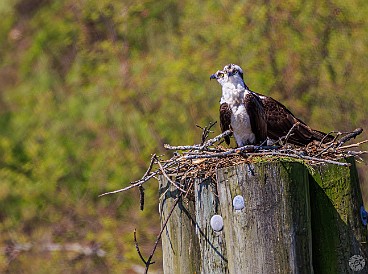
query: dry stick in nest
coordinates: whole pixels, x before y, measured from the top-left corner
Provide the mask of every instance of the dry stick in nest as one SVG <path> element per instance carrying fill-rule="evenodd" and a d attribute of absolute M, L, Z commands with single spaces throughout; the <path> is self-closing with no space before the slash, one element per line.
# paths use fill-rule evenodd
<path fill-rule="evenodd" d="M 276 146 L 261 146 L 251 145 L 248 145 L 241 147 L 227 150 L 223 152 L 214 153 L 210 154 L 204 154 L 184 155 L 183 157 L 186 159 L 192 159 L 211 158 L 219 158 L 226 157 L 232 155 L 239 155 L 240 152 L 253 152 L 259 150 L 270 150 L 275 149 L 280 147 Z"/>
<path fill-rule="evenodd" d="M 336 133 L 336 135 L 332 141 L 331 140 L 331 145 L 333 145 L 337 139 L 341 134 L 343 134 L 342 132 L 336 131 L 331 131 L 326 134 L 325 135 L 322 139 L 319 144 L 319 146 L 320 148 L 326 138 L 330 135 L 334 133 Z"/>
<path fill-rule="evenodd" d="M 172 146 L 168 144 L 164 144 L 164 148 L 170 150 L 204 150 L 208 148 L 210 146 L 217 142 L 222 138 L 231 134 L 232 133 L 229 129 L 221 134 L 207 141 L 202 145 L 194 145 L 176 146 Z"/>
<path fill-rule="evenodd" d="M 156 157 L 157 164 L 158 164 L 163 176 L 174 186 L 179 190 L 184 193 L 186 193 L 186 191 L 179 187 L 176 183 L 172 181 L 166 173 L 159 160 Z"/>
<path fill-rule="evenodd" d="M 295 127 L 299 126 L 300 122 L 297 122 L 293 124 L 293 125 L 287 134 L 285 138 L 285 140 L 282 144 L 282 145 L 286 145 L 288 141 L 288 140 L 292 133 Z"/>
<path fill-rule="evenodd" d="M 338 134 L 335 138 L 331 143 L 331 144 L 324 149 L 316 155 L 316 157 L 320 156 L 327 151 L 333 147 L 337 148 L 341 148 L 342 145 L 353 138 L 354 138 L 363 132 L 363 130 L 362 128 L 358 128 L 351 132 L 345 132 L 346 136 L 342 137 L 337 143 L 335 143 L 338 136 L 342 135 L 344 133 L 338 132 Z"/>
<path fill-rule="evenodd" d="M 161 173 L 161 170 L 159 169 L 144 177 L 141 177 L 143 178 L 139 180 L 131 183 L 131 185 L 124 188 L 113 191 L 107 192 L 99 195 L 98 197 L 102 197 L 103 196 L 117 193 L 126 191 L 135 187 L 138 187 L 152 178 Z M 175 163 L 176 165 L 176 158 L 178 158 L 179 157 L 175 156 L 168 161 L 163 166 L 164 169 L 174 165 Z"/>
<path fill-rule="evenodd" d="M 316 157 L 320 156 L 324 153 L 330 149 L 335 146 L 335 142 L 333 140 L 333 142 L 317 154 L 315 155 Z M 335 139 L 337 138 L 336 136 Z"/>
<path fill-rule="evenodd" d="M 368 140 L 366 140 L 353 144 L 344 146 L 340 146 L 339 149 L 345 149 L 355 147 L 359 147 L 360 145 L 368 142 Z"/>
<path fill-rule="evenodd" d="M 209 130 L 218 122 L 216 121 L 214 122 L 210 122 L 209 125 L 203 128 L 201 126 L 197 125 L 196 126 L 202 129 L 201 144 L 202 145 L 204 144 L 207 139 L 209 135 L 209 133 L 213 133 L 213 131 Z"/>
<path fill-rule="evenodd" d="M 358 128 L 356 129 L 352 132 L 343 137 L 338 141 L 338 145 L 337 148 L 338 148 L 351 139 L 354 138 L 363 132 L 363 129 L 362 128 Z"/>
<path fill-rule="evenodd" d="M 262 155 L 266 155 L 281 156 L 295 158 L 299 159 L 303 159 L 316 162 L 323 162 L 337 165 L 344 166 L 349 166 L 352 164 L 348 163 L 340 162 L 331 160 L 313 157 L 296 154 L 282 153 L 274 151 L 269 151 L 271 152 L 266 152 L 256 153 L 254 154 Z"/>

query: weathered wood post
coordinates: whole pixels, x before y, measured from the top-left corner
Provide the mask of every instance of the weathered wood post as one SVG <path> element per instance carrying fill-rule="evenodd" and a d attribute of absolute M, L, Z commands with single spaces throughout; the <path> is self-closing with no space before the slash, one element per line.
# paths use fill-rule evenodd
<path fill-rule="evenodd" d="M 354 164 L 351 168 L 325 165 L 315 167 L 313 172 L 301 163 L 293 162 L 274 161 L 260 163 L 242 164 L 217 170 L 217 181 L 196 179 L 194 201 L 188 199 L 180 201 L 162 236 L 164 273 L 323 273 L 348 273 L 350 255 L 360 254 L 366 259 L 365 231 L 360 222 L 358 209 L 361 204 L 361 196 Z M 163 175 L 160 180 L 161 203 L 162 223 L 166 217 L 178 192 Z M 217 213 L 223 217 L 224 225 L 222 231 L 216 232 L 210 227 L 210 218 Z M 245 200 L 245 208 L 238 210 L 233 208 L 233 198 L 240 194 Z M 339 263 L 344 266 L 334 267 Z"/>
<path fill-rule="evenodd" d="M 225 237 L 225 230 L 216 232 L 211 228 L 210 221 L 211 217 L 216 214 L 221 215 L 221 210 L 217 193 L 217 188 L 216 183 L 211 179 L 207 179 L 205 180 L 196 180 L 195 189 L 196 226 L 196 235 L 199 239 L 201 260 L 199 264 L 201 272 L 197 273 L 212 273 L 217 274 L 228 273 L 228 264 Z"/>
<path fill-rule="evenodd" d="M 310 242 L 311 237 L 309 199 L 308 172 L 301 163 L 275 162 L 255 164 L 240 165 L 218 170 L 218 190 L 221 209 L 224 220 L 224 228 L 226 237 L 229 271 L 231 273 L 312 273 L 312 250 Z M 233 210 L 232 201 L 236 195 L 241 195 L 245 201 L 245 207 L 241 210 Z"/>
<path fill-rule="evenodd" d="M 220 214 L 219 201 L 215 194 L 216 190 L 216 184 L 210 179 L 205 180 L 195 179 L 195 193 L 187 198 L 180 199 L 166 227 L 162 236 L 162 245 L 167 252 L 163 252 L 163 257 L 164 273 L 228 273 L 226 254 L 223 231 L 219 232 L 215 232 L 211 229 L 209 221 L 214 214 Z M 161 225 L 165 221 L 175 201 L 180 192 L 164 177 L 160 176 L 160 197 Z"/>
<path fill-rule="evenodd" d="M 162 235 L 162 244 L 164 252 L 163 253 L 163 263 L 165 273 L 199 273 L 200 252 L 198 238 L 195 233 L 195 205 L 193 200 L 185 199 L 180 198 Z M 179 195 L 179 190 L 172 186 L 168 180 L 165 177 L 161 176 L 159 189 L 160 195 L 160 204 L 161 224 L 165 221 L 168 216 L 170 211 Z"/>
<path fill-rule="evenodd" d="M 367 261 L 368 257 L 367 248 L 367 230 L 363 225 L 360 216 L 360 208 L 363 204 L 355 162 L 353 158 L 346 159 L 352 165 L 349 167 L 342 167 L 331 164 L 327 164 L 316 166 L 314 172 L 310 174 L 310 189 L 311 197 L 313 260 L 313 265 L 316 273 L 354 273 L 349 265 L 349 259 L 355 255 L 360 255 Z M 366 265 L 364 271 L 358 273 L 368 273 L 368 268 Z"/>

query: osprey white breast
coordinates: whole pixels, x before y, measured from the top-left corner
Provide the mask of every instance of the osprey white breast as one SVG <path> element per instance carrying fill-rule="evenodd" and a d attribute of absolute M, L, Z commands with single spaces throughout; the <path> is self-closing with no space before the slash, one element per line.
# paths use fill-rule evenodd
<path fill-rule="evenodd" d="M 242 70 L 238 67 L 225 66 L 224 71 L 218 71 L 209 78 L 215 79 L 222 85 L 222 96 L 220 102 L 220 124 L 222 131 L 231 129 L 238 147 L 250 144 L 254 144 L 265 141 L 266 135 L 266 125 L 264 117 L 263 107 L 259 100 L 258 96 L 247 89 L 241 76 Z M 229 137 L 225 138 L 226 143 L 230 143 Z"/>
<path fill-rule="evenodd" d="M 231 110 L 231 129 L 232 127 L 234 137 L 238 146 L 242 146 L 255 143 L 255 134 L 252 132 L 250 118 L 247 111 L 244 101 L 245 96 L 250 95 L 250 92 L 243 87 L 241 89 L 229 86 L 223 86 L 223 95 L 221 99 L 221 103 L 227 103 Z"/>

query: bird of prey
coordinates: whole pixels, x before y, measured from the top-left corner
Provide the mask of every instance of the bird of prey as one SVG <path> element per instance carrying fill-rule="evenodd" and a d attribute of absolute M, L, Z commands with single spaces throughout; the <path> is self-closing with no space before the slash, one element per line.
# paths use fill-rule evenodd
<path fill-rule="evenodd" d="M 267 124 L 267 137 L 272 140 L 277 141 L 279 138 L 284 137 L 288 134 L 292 127 L 294 127 L 287 141 L 290 143 L 301 146 L 306 145 L 313 141 L 321 141 L 325 143 L 332 141 L 334 137 L 317 130 L 312 129 L 304 122 L 293 115 L 291 111 L 287 109 L 284 105 L 272 98 L 261 94 L 250 91 L 244 82 L 242 69 L 238 65 L 230 64 L 225 66 L 223 70 L 224 74 L 232 73 L 233 75 L 237 70 L 237 75 L 241 78 L 242 84 L 246 89 L 255 94 L 260 98 L 265 111 Z"/>
<path fill-rule="evenodd" d="M 242 76 L 242 69 L 235 65 L 234 66 L 223 71 L 220 70 L 211 75 L 210 79 L 216 79 L 222 87 L 222 95 L 220 103 L 220 124 L 222 132 L 231 129 L 238 147 L 251 144 L 262 144 L 267 138 L 267 126 L 265 113 L 263 105 L 259 96 L 249 90 L 244 83 Z M 225 140 L 227 144 L 230 144 L 230 137 L 226 135 Z"/>

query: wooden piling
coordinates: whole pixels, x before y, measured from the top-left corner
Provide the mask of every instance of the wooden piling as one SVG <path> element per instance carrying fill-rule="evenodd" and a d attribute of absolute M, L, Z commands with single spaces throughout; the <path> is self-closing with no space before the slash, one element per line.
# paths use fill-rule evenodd
<path fill-rule="evenodd" d="M 361 255 L 367 259 L 366 232 L 360 220 L 359 210 L 362 203 L 358 179 L 353 158 L 351 167 L 340 167 L 333 165 L 321 165 L 310 168 L 298 162 L 277 161 L 238 165 L 217 170 L 217 183 L 210 179 L 202 180 L 198 177 L 195 182 L 194 195 L 179 202 L 162 236 L 164 273 L 314 273 L 349 273 L 349 258 L 353 255 Z M 161 208 L 162 222 L 166 217 L 179 191 L 163 176 L 160 178 Z M 210 225 L 210 218 L 216 214 L 223 216 L 224 225 L 221 231 L 215 232 Z M 239 210 L 233 209 L 233 198 L 240 194 L 245 200 L 245 207 Z"/>
<path fill-rule="evenodd" d="M 309 202 L 308 173 L 301 163 L 289 163 L 275 162 L 257 164 L 241 165 L 219 170 L 218 175 L 218 190 L 220 203 L 225 225 L 226 242 L 229 246 L 228 250 L 229 273 L 311 273 L 312 266 L 311 261 L 312 252 L 310 242 L 310 219 Z M 237 211 L 232 208 L 232 200 L 237 195 L 242 195 L 245 200 L 245 209 Z"/>
<path fill-rule="evenodd" d="M 312 225 L 313 265 L 316 273 L 354 273 L 349 265 L 349 259 L 355 255 L 361 255 L 367 262 L 367 230 L 363 225 L 360 216 L 360 208 L 363 204 L 355 162 L 352 158 L 346 160 L 352 165 L 349 167 L 343 167 L 330 164 L 319 165 L 314 168 L 314 172 L 310 172 L 310 187 L 311 199 Z M 365 266 L 365 272 L 358 273 L 368 273 L 368 268 Z"/>

